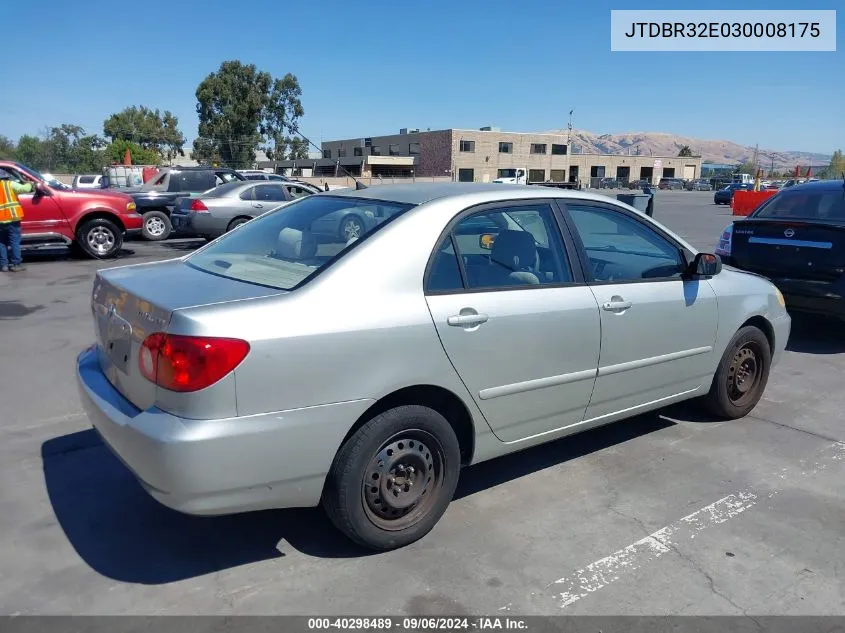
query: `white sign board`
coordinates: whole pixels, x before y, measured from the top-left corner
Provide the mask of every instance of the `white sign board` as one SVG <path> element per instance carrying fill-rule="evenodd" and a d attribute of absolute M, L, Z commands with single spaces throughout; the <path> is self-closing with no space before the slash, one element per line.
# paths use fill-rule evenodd
<path fill-rule="evenodd" d="M 654 168 L 658 168 L 662 167 L 662 160 L 660 159 L 655 159 L 654 162 Z"/>

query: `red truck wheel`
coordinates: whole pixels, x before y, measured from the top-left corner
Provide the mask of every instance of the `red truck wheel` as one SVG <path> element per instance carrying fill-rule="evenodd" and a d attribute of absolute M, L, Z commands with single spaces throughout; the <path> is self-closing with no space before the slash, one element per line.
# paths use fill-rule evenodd
<path fill-rule="evenodd" d="M 76 234 L 78 246 L 88 255 L 96 259 L 107 259 L 115 256 L 122 247 L 123 239 L 122 230 L 113 222 L 104 218 L 94 218 L 83 223 L 77 230 Z"/>

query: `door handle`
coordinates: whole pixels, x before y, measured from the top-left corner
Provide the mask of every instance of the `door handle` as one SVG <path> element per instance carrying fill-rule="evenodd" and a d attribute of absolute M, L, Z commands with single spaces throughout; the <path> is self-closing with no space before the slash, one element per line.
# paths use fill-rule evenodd
<path fill-rule="evenodd" d="M 485 314 L 462 314 L 460 315 L 454 315 L 447 318 L 447 325 L 461 327 L 470 327 L 479 325 L 484 323 L 488 320 L 488 316 Z"/>
<path fill-rule="evenodd" d="M 611 300 L 602 304 L 602 309 L 607 311 L 616 312 L 623 311 L 628 309 L 632 307 L 632 303 L 630 301 L 626 301 L 619 297 L 613 296 Z"/>
<path fill-rule="evenodd" d="M 258 203 L 254 203 L 251 205 L 255 208 L 263 208 L 263 204 Z"/>

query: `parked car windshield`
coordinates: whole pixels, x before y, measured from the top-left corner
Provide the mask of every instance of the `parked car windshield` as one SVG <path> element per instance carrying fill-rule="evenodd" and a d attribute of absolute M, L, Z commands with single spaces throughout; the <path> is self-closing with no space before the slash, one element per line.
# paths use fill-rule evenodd
<path fill-rule="evenodd" d="M 344 254 L 353 242 L 376 231 L 387 221 L 405 212 L 415 205 L 368 199 L 319 195 L 305 197 L 277 208 L 235 229 L 187 258 L 187 263 L 196 268 L 215 275 L 283 290 L 291 290 Z"/>
<path fill-rule="evenodd" d="M 779 193 L 768 200 L 755 212 L 754 217 L 771 218 L 806 219 L 818 220 L 845 221 L 845 194 L 841 189 L 819 190 L 799 190 L 791 189 Z"/>

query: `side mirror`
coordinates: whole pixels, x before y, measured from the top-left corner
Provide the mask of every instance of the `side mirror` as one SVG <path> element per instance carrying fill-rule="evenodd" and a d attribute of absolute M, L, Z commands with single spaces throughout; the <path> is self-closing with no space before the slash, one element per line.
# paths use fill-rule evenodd
<path fill-rule="evenodd" d="M 491 250 L 495 241 L 495 234 L 486 233 L 479 236 L 479 247 L 486 250 Z"/>
<path fill-rule="evenodd" d="M 722 262 L 719 256 L 711 253 L 698 253 L 688 267 L 685 277 L 693 279 L 705 279 L 710 278 L 720 273 L 722 269 Z"/>
<path fill-rule="evenodd" d="M 36 183 L 35 186 L 35 192 L 34 190 L 35 195 L 45 196 L 49 197 L 52 196 L 52 191 L 46 186 L 41 183 Z"/>

